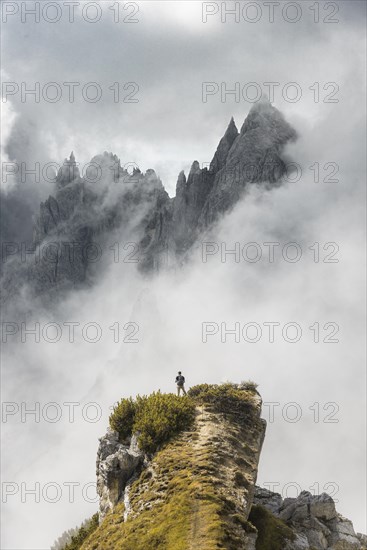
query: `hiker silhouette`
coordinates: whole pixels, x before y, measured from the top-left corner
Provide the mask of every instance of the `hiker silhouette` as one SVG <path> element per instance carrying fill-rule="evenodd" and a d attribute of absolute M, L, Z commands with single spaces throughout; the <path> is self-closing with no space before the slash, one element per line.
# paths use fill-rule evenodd
<path fill-rule="evenodd" d="M 181 371 L 178 371 L 178 374 L 175 381 L 177 386 L 177 395 L 180 396 L 181 392 L 182 391 L 184 395 L 186 395 L 186 391 L 184 386 L 185 382 L 185 377 L 183 376 Z"/>

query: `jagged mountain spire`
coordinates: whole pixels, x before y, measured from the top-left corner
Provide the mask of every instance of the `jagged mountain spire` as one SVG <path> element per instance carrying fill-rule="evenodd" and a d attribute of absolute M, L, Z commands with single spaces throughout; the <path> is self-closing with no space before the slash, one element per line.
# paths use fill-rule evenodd
<path fill-rule="evenodd" d="M 275 184 L 280 181 L 286 169 L 282 156 L 283 149 L 287 142 L 296 139 L 297 135 L 295 131 L 286 121 L 281 113 L 265 98 L 263 102 L 259 102 L 253 105 L 243 124 L 239 135 L 236 128 L 231 124 L 221 141 L 211 165 L 212 170 L 218 169 L 214 172 L 215 180 L 203 209 L 199 222 L 200 227 L 206 227 L 215 221 L 221 213 L 227 212 L 241 197 L 245 188 L 251 183 Z"/>
<path fill-rule="evenodd" d="M 88 178 L 80 176 L 73 150 L 60 169 L 57 178 L 55 193 L 41 208 L 39 217 L 36 221 L 34 242 L 40 244 L 45 240 L 54 238 L 61 242 L 82 242 L 88 244 L 93 236 L 103 234 L 108 240 L 110 231 L 131 225 L 141 237 L 140 243 L 143 258 L 138 267 L 142 271 L 151 271 L 161 265 L 162 251 L 168 250 L 167 258 L 180 261 L 197 241 L 200 232 L 207 230 L 222 215 L 230 211 L 241 198 L 251 183 L 262 184 L 264 188 L 279 185 L 286 170 L 285 162 L 282 157 L 284 147 L 288 141 L 296 137 L 296 133 L 279 111 L 268 102 L 264 101 L 253 106 L 245 121 L 240 134 L 232 117 L 219 144 L 209 169 L 201 169 L 197 160 L 193 163 L 187 178 L 182 172 L 178 178 L 175 197 L 171 199 L 154 171 L 148 169 L 145 174 L 129 174 L 126 169 L 122 169 L 118 158 L 114 155 L 107 153 L 93 157 L 92 162 L 98 165 L 102 172 L 94 182 L 89 171 Z M 65 288 L 72 288 L 76 281 L 85 282 L 87 277 L 87 269 L 82 246 L 71 265 L 66 253 L 60 258 L 56 279 L 53 265 L 45 261 L 27 274 L 27 280 L 37 292 L 45 294 L 62 283 Z M 3 288 L 22 288 L 23 266 L 21 260 L 7 264 Z M 106 194 L 107 200 L 100 205 L 102 194 Z M 142 219 L 136 216 L 137 211 L 145 214 Z M 128 186 L 115 185 L 126 181 Z"/>
<path fill-rule="evenodd" d="M 186 179 L 185 172 L 182 170 L 179 174 L 177 182 L 177 186 L 176 190 L 182 186 L 186 184 Z"/>
<path fill-rule="evenodd" d="M 233 115 L 230 120 L 229 124 L 226 131 L 226 134 L 230 133 L 228 132 L 230 131 L 232 132 L 233 130 L 238 132 L 234 119 Z"/>
<path fill-rule="evenodd" d="M 267 136 L 269 140 L 277 141 L 278 145 L 283 145 L 290 140 L 294 140 L 297 136 L 295 131 L 286 121 L 282 113 L 277 108 L 272 105 L 266 95 L 263 100 L 256 103 L 252 106 L 249 113 L 242 126 L 240 134 L 241 136 L 248 131 L 260 128 L 262 133 Z"/>
<path fill-rule="evenodd" d="M 219 171 L 225 164 L 228 153 L 232 146 L 239 133 L 234 120 L 233 116 L 232 116 L 228 126 L 224 135 L 220 141 L 215 154 L 212 161 L 210 165 L 210 171 L 215 173 Z"/>
<path fill-rule="evenodd" d="M 198 161 L 197 160 L 193 161 L 193 162 L 190 170 L 189 177 L 196 173 L 200 171 L 200 165 Z"/>
<path fill-rule="evenodd" d="M 57 177 L 57 182 L 58 186 L 64 186 L 70 183 L 75 179 L 80 177 L 80 173 L 76 163 L 74 152 L 72 151 L 68 160 L 66 157 L 61 168 L 59 169 Z"/>

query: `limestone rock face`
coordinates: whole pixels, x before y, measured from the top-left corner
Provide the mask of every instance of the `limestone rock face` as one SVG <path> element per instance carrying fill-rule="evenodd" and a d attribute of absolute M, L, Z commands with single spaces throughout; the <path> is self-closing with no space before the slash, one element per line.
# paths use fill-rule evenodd
<path fill-rule="evenodd" d="M 285 522 L 291 527 L 296 537 L 294 541 L 288 543 L 287 550 L 364 550 L 363 536 L 355 533 L 352 522 L 337 513 L 333 499 L 325 493 L 318 495 L 313 495 L 305 490 L 296 498 L 287 498 L 283 500 L 280 494 L 274 493 L 262 488 L 256 487 L 254 499 L 254 504 L 263 506 Z"/>
<path fill-rule="evenodd" d="M 295 138 L 296 134 L 276 108 L 266 101 L 253 105 L 239 133 L 233 118 L 219 144 L 209 167 L 201 168 L 198 161 L 194 161 L 188 176 L 181 172 L 178 178 L 175 198 L 169 197 L 156 173 L 150 169 L 144 175 L 136 166 L 132 170 L 122 166 L 117 156 L 106 152 L 94 157 L 83 175 L 79 170 L 73 153 L 64 162 L 57 175 L 54 193 L 40 205 L 39 216 L 35 219 L 33 241 L 36 259 L 24 261 L 13 255 L 5 266 L 2 284 L 5 296 L 14 297 L 27 284 L 27 294 L 47 297 L 79 285 L 92 283 L 108 254 L 109 246 L 116 242 L 134 242 L 139 248 L 137 266 L 141 271 L 150 273 L 180 263 L 197 240 L 201 232 L 205 231 L 222 215 L 229 211 L 246 192 L 250 183 L 266 187 L 279 185 L 285 170 L 283 151 L 286 144 Z"/>
<path fill-rule="evenodd" d="M 274 185 L 281 179 L 286 170 L 285 162 L 282 158 L 283 149 L 288 142 L 296 139 L 296 133 L 293 129 L 285 120 L 282 114 L 267 101 L 258 103 L 253 106 L 242 127 L 240 134 L 235 137 L 229 150 L 224 154 L 225 148 L 220 156 L 220 162 L 215 155 L 212 164 L 218 168 L 213 186 L 203 209 L 200 219 L 201 226 L 205 227 L 217 219 L 219 215 L 231 209 L 243 194 L 251 183 Z M 231 132 L 231 138 L 235 135 L 234 128 Z"/>
<path fill-rule="evenodd" d="M 254 498 L 254 503 L 262 506 L 271 511 L 274 515 L 278 515 L 283 500 L 280 494 L 272 492 L 266 489 L 256 486 Z"/>
<path fill-rule="evenodd" d="M 228 127 L 222 139 L 221 139 L 213 159 L 210 166 L 210 172 L 216 173 L 224 167 L 227 159 L 228 154 L 234 142 L 239 134 L 233 118 L 233 116 Z"/>
<path fill-rule="evenodd" d="M 199 219 L 204 206 L 214 181 L 214 176 L 207 168 L 201 169 L 199 164 L 196 160 L 192 165 L 187 181 L 183 171 L 179 176 L 176 189 L 176 196 L 174 200 L 171 230 L 175 249 L 175 254 L 179 256 L 187 251 L 194 242 L 197 236 Z"/>
<path fill-rule="evenodd" d="M 245 539 L 245 546 L 246 550 L 256 550 L 256 546 L 257 534 L 255 533 L 251 533 L 253 534 L 247 534 L 246 538 Z"/>
<path fill-rule="evenodd" d="M 33 255 L 28 254 L 26 262 L 20 257 L 12 256 L 11 261 L 5 265 L 2 286 L 5 298 L 15 296 L 25 284 L 30 294 L 47 296 L 85 284 L 89 284 L 111 256 L 108 247 L 117 241 L 138 243 L 144 236 L 145 246 L 150 242 L 152 229 L 156 230 L 163 241 L 166 234 L 158 225 L 164 219 L 170 218 L 164 213 L 170 200 L 160 180 L 152 169 L 143 174 L 136 169 L 132 174 L 122 168 L 116 156 L 108 153 L 92 158 L 89 169 L 84 178 L 81 178 L 73 155 L 64 164 L 57 177 L 55 193 L 40 205 L 39 217 L 35 220 L 33 239 Z M 155 247 L 152 252 L 158 257 L 158 252 Z"/>
<path fill-rule="evenodd" d="M 97 456 L 96 470 L 97 478 L 97 489 L 99 496 L 99 512 L 101 521 L 109 511 L 113 510 L 114 506 L 120 501 L 123 496 L 127 482 L 142 463 L 145 455 L 139 450 L 134 437 L 132 438 L 129 446 L 121 444 L 118 440 L 118 433 L 108 429 L 108 432 L 100 440 Z"/>

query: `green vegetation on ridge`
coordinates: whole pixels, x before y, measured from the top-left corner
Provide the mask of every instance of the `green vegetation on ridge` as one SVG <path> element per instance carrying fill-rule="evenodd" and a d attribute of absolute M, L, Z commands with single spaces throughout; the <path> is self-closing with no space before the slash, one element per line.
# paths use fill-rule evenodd
<path fill-rule="evenodd" d="M 180 398 L 173 394 L 163 394 L 160 392 L 155 392 L 148 396 L 137 396 L 136 400 L 129 399 L 122 399 L 114 409 L 109 419 L 111 428 L 117 431 L 122 441 L 134 433 L 138 434 L 138 443 L 140 448 L 147 453 L 153 453 L 164 443 L 170 440 L 173 436 L 190 427 L 194 421 L 195 415 L 195 404 L 193 400 L 188 398 Z"/>
<path fill-rule="evenodd" d="M 247 416 L 253 412 L 253 404 L 251 398 L 256 389 L 256 385 L 252 382 L 244 382 L 240 384 L 227 383 L 219 385 L 211 384 L 203 384 L 192 387 L 186 397 L 178 397 L 173 394 L 164 394 L 159 391 L 147 396 L 137 396 L 134 401 L 131 397 L 121 399 L 111 414 L 109 419 L 110 427 L 119 433 L 120 440 L 124 441 L 134 433 L 138 435 L 138 443 L 140 448 L 147 453 L 153 453 L 174 436 L 185 430 L 190 428 L 195 418 L 195 408 L 199 405 L 207 405 L 214 410 Z"/>
<path fill-rule="evenodd" d="M 212 384 L 202 384 L 192 387 L 188 392 L 188 396 L 192 398 L 199 405 L 207 405 L 212 410 L 218 412 L 239 414 L 242 416 L 247 416 L 253 412 L 253 396 L 257 391 L 257 385 L 253 382 L 244 382 L 237 384 L 228 382 L 220 385 Z"/>

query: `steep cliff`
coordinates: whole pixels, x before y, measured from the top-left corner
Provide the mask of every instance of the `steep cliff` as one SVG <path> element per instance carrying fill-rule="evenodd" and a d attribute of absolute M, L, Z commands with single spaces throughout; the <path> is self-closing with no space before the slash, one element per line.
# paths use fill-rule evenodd
<path fill-rule="evenodd" d="M 220 548 L 231 550 L 366 550 L 366 536 L 355 533 L 351 522 L 337 513 L 333 499 L 326 494 L 318 495 L 303 492 L 296 498 L 283 499 L 280 495 L 256 486 L 257 470 L 266 427 L 265 421 L 261 419 L 261 398 L 253 383 L 232 384 L 228 383 L 219 386 L 206 384 L 192 388 L 187 397 L 179 398 L 171 394 L 155 393 L 148 397 L 121 400 L 111 416 L 109 431 L 100 440 L 97 458 L 97 485 L 100 501 L 98 526 L 94 518 L 83 526 L 82 531 L 69 538 L 69 543 L 53 547 L 68 550 L 212 550 Z"/>

